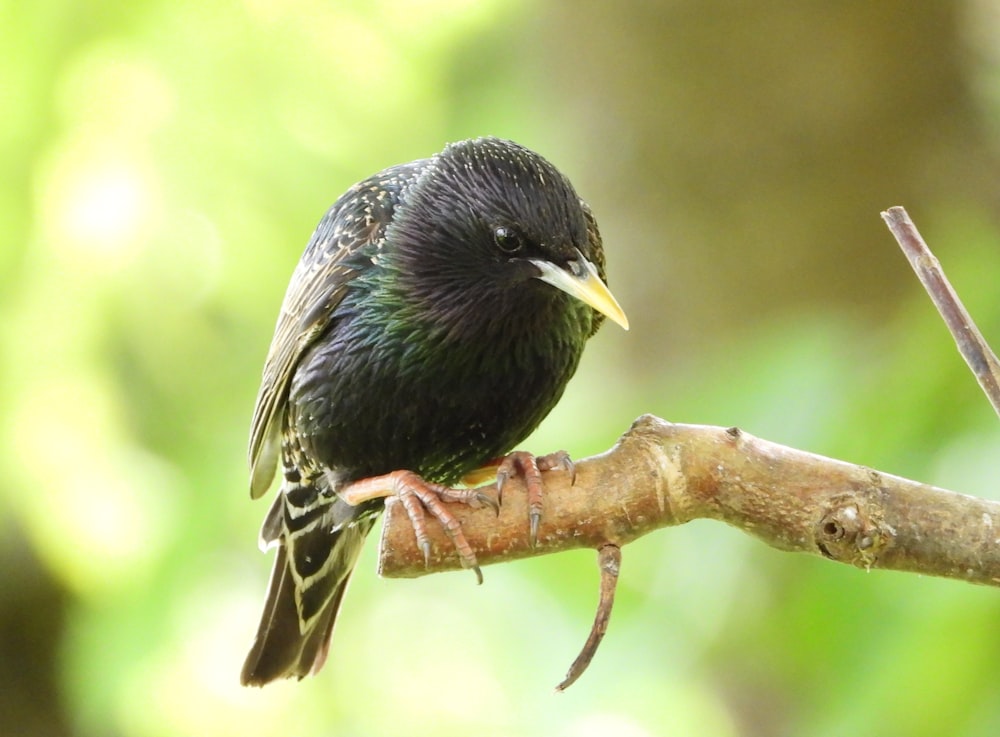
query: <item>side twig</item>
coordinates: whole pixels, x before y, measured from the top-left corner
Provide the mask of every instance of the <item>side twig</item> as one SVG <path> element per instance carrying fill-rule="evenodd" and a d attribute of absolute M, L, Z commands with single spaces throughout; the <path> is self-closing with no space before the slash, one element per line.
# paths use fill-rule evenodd
<path fill-rule="evenodd" d="M 589 665 L 606 632 L 613 604 L 621 563 L 621 548 L 610 543 L 598 549 L 598 565 L 601 572 L 601 581 L 598 607 L 590 633 L 580 653 L 571 666 L 565 678 L 556 688 L 557 693 L 564 691 L 580 677 Z"/>
<path fill-rule="evenodd" d="M 891 207 L 881 215 L 937 308 L 954 339 L 962 356 L 972 371 L 996 412 L 1000 416 L 1000 361 L 988 345 L 946 277 L 938 261 L 920 235 L 905 209 L 901 207 Z"/>

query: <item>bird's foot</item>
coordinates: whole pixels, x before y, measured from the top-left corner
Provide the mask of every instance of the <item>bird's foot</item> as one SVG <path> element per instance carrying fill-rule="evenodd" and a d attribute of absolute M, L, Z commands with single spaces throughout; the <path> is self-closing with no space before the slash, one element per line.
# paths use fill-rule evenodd
<path fill-rule="evenodd" d="M 463 503 L 475 508 L 487 506 L 499 512 L 498 502 L 480 489 L 456 489 L 426 481 L 413 471 L 399 470 L 385 475 L 363 479 L 352 483 L 339 491 L 340 497 L 349 504 L 356 505 L 372 499 L 393 496 L 398 497 L 409 517 L 419 546 L 424 553 L 425 561 L 429 565 L 431 545 L 426 526 L 426 511 L 438 520 L 456 548 L 462 567 L 474 570 L 479 584 L 484 580 L 475 554 L 461 529 L 461 524 L 444 503 Z"/>
<path fill-rule="evenodd" d="M 513 451 L 502 459 L 496 472 L 496 483 L 498 499 L 502 500 L 503 487 L 508 479 L 515 475 L 520 475 L 523 479 L 526 487 L 529 513 L 530 541 L 532 548 L 536 545 L 542 510 L 543 485 L 540 472 L 557 469 L 562 469 L 570 474 L 571 486 L 575 481 L 575 467 L 568 453 L 562 450 L 542 456 L 536 456 L 524 451 Z"/>

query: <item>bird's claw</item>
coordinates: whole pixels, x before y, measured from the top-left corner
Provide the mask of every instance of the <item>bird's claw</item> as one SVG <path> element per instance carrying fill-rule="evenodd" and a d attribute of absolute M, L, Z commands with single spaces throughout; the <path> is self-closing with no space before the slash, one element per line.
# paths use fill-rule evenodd
<path fill-rule="evenodd" d="M 413 471 L 399 470 L 386 475 L 356 481 L 339 491 L 341 498 L 349 504 L 358 504 L 371 499 L 393 495 L 400 500 L 412 525 L 418 546 L 423 554 L 426 566 L 430 567 L 432 548 L 426 525 L 426 512 L 438 520 L 454 545 L 462 566 L 473 570 L 479 584 L 484 580 L 475 554 L 464 534 L 459 521 L 447 507 L 446 503 L 464 503 L 475 508 L 486 506 L 498 511 L 500 505 L 491 496 L 477 489 L 455 489 L 426 481 Z"/>
<path fill-rule="evenodd" d="M 569 474 L 570 478 L 570 487 L 575 486 L 576 476 L 576 466 L 574 462 L 570 457 L 566 451 L 558 451 L 561 456 L 559 463 L 563 470 Z"/>
<path fill-rule="evenodd" d="M 528 498 L 529 518 L 529 540 L 532 547 L 536 547 L 542 514 L 543 483 L 540 472 L 561 469 L 570 474 L 571 484 L 575 483 L 576 474 L 575 465 L 566 451 L 561 450 L 544 456 L 536 456 L 524 451 L 514 451 L 503 458 L 496 472 L 496 486 L 498 500 L 502 501 L 503 487 L 512 475 L 519 474 L 524 480 Z"/>
<path fill-rule="evenodd" d="M 568 452 L 564 450 L 560 450 L 543 456 L 536 457 L 536 462 L 540 471 L 544 471 L 560 469 L 566 472 L 570 475 L 570 486 L 575 485 L 576 477 L 576 467 Z"/>
<path fill-rule="evenodd" d="M 424 559 L 425 563 L 425 568 L 430 568 L 431 544 L 427 538 L 419 542 Z"/>
<path fill-rule="evenodd" d="M 486 506 L 493 510 L 498 517 L 500 513 L 500 500 L 482 491 L 477 489 L 474 498 L 481 506 Z M 477 506 L 473 504 L 472 506 Z"/>
<path fill-rule="evenodd" d="M 510 474 L 505 468 L 500 468 L 496 474 L 496 483 L 495 481 L 497 496 L 497 501 L 502 505 L 503 489 L 508 479 Z"/>

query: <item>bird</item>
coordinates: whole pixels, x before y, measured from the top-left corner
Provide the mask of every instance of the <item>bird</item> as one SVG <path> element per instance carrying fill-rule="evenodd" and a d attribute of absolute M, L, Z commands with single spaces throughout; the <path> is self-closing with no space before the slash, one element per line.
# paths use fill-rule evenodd
<path fill-rule="evenodd" d="M 301 678 L 319 671 L 327 658 L 334 622 L 363 543 L 389 496 L 401 497 L 425 554 L 429 552 L 424 511 L 446 527 L 464 565 L 481 576 L 472 551 L 443 501 L 498 508 L 499 500 L 477 487 L 460 488 L 458 482 L 478 469 L 496 466 L 497 492 L 512 474 L 523 473 L 530 485 L 532 541 L 541 515 L 539 472 L 561 465 L 571 469 L 566 453 L 537 457 L 513 450 L 555 406 L 578 365 L 584 346 L 606 317 L 628 329 L 626 315 L 606 285 L 604 251 L 595 216 L 564 174 L 539 154 L 515 142 L 492 136 L 453 142 L 433 156 L 390 167 L 350 187 L 320 219 L 291 278 L 277 320 L 253 414 L 248 455 L 251 498 L 263 497 L 278 474 L 281 485 L 260 529 L 260 548 L 277 550 L 259 627 L 240 675 L 242 684 L 259 686 L 283 678 Z"/>

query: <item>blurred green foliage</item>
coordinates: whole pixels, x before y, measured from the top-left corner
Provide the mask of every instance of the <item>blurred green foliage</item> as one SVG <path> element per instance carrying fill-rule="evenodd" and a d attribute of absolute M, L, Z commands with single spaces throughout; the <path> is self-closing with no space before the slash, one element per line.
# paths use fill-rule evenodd
<path fill-rule="evenodd" d="M 434 153 L 448 141 L 486 133 L 511 137 L 542 152 L 569 174 L 602 221 L 612 284 L 635 326 L 629 335 L 609 328 L 595 338 L 562 404 L 525 446 L 540 452 L 563 447 L 578 457 L 603 450 L 642 411 L 679 421 L 735 425 L 774 440 L 973 494 L 995 497 L 1000 428 L 877 215 L 885 206 L 906 204 L 987 336 L 1000 345 L 1000 255 L 992 156 L 998 142 L 996 23 L 985 3 L 765 3 L 722 11 L 694 3 L 360 2 L 8 2 L 0 2 L 0 234 L 0 706 L 0 733 L 12 735 L 571 735 L 996 735 L 1000 727 L 1000 594 L 954 582 L 851 569 L 773 551 L 740 533 L 704 521 L 650 536 L 626 548 L 619 600 L 608 636 L 588 675 L 562 697 L 550 695 L 587 633 L 597 588 L 593 557 L 583 552 L 489 568 L 482 589 L 458 574 L 389 582 L 374 577 L 374 539 L 361 561 L 324 671 L 318 678 L 251 691 L 238 687 L 238 670 L 257 621 L 270 562 L 255 551 L 256 530 L 265 508 L 248 500 L 244 442 L 259 375 L 286 280 L 318 217 L 349 184 L 385 166 Z"/>

